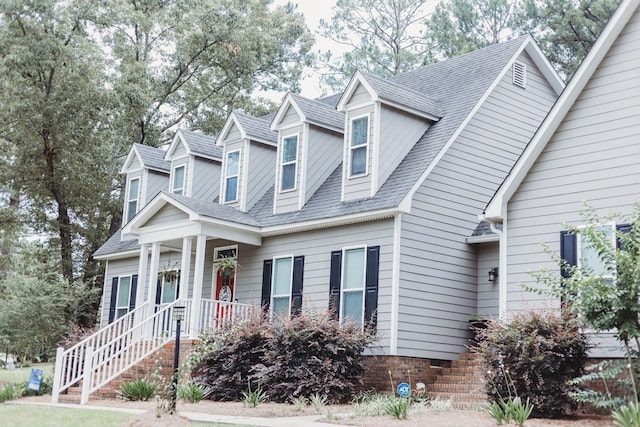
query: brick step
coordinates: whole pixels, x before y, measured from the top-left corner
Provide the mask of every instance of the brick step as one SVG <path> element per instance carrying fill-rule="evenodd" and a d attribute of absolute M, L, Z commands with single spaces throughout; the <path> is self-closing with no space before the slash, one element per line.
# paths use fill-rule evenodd
<path fill-rule="evenodd" d="M 455 360 L 457 361 L 452 361 L 451 367 L 475 367 L 482 368 L 483 366 L 483 362 L 478 360 Z"/>
<path fill-rule="evenodd" d="M 479 376 L 484 374 L 483 370 L 477 368 L 471 367 L 454 367 L 450 368 L 446 368 L 438 375 L 446 375 L 450 374 L 461 375 L 479 375 Z"/>
<path fill-rule="evenodd" d="M 444 391 L 449 392 L 484 392 L 484 385 L 476 383 L 459 383 L 455 384 L 451 383 L 435 383 L 429 386 L 429 391 L 438 392 Z"/>
<path fill-rule="evenodd" d="M 455 402 L 468 402 L 481 403 L 488 402 L 487 394 L 481 393 L 471 393 L 449 392 L 439 392 L 437 393 L 431 393 L 430 395 L 435 398 L 443 399 L 445 400 L 450 399 Z"/>
<path fill-rule="evenodd" d="M 466 376 L 454 376 L 456 377 L 448 376 L 443 377 L 437 377 L 434 383 L 441 384 L 472 384 L 483 385 L 484 383 L 480 377 Z"/>
<path fill-rule="evenodd" d="M 81 395 L 79 394 L 60 394 L 57 400 L 61 403 L 74 404 L 78 404 L 79 406 L 81 399 Z"/>

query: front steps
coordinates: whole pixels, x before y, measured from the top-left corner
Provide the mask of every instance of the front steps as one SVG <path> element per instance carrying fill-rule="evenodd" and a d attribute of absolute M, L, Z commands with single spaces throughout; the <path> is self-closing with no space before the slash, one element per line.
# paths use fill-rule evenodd
<path fill-rule="evenodd" d="M 480 357 L 475 353 L 462 353 L 459 360 L 451 361 L 451 367 L 444 367 L 441 373 L 437 375 L 433 384 L 429 385 L 428 390 L 432 397 L 446 400 L 450 399 L 454 407 L 460 409 L 466 409 L 477 408 L 488 402 L 487 396 L 485 392 L 484 371 Z"/>

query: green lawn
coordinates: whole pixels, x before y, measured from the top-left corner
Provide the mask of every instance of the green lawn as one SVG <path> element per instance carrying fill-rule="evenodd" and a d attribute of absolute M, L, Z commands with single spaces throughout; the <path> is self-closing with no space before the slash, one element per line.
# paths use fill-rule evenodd
<path fill-rule="evenodd" d="M 53 376 L 54 366 L 52 363 L 37 363 L 30 367 L 12 369 L 8 369 L 0 368 L 0 383 L 22 383 L 28 381 L 32 368 L 43 369 L 44 375 L 48 377 Z"/>
<path fill-rule="evenodd" d="M 21 405 L 0 405 L 0 417 L 3 425 L 23 425 L 49 427 L 56 427 L 60 426 L 71 427 L 82 427 L 87 425 L 90 420 L 91 427 L 111 427 L 122 426 L 125 421 L 134 416 L 130 414 L 109 411 L 78 409 L 58 408 L 47 406 Z"/>

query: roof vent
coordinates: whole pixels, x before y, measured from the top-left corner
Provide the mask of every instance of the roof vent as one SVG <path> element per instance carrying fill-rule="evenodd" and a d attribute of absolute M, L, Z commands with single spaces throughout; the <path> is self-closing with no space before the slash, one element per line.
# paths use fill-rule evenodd
<path fill-rule="evenodd" d="M 513 84 L 521 87 L 526 89 L 526 64 L 521 62 L 515 61 L 513 65 Z"/>

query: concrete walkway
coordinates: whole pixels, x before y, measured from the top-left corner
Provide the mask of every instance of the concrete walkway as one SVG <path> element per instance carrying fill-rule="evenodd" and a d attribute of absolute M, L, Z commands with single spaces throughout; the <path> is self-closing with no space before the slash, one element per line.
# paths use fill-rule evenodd
<path fill-rule="evenodd" d="M 179 415 L 191 421 L 197 422 L 230 424 L 235 425 L 248 425 L 258 427 L 351 427 L 343 425 L 330 423 L 324 423 L 320 421 L 326 417 L 323 415 L 316 415 L 289 417 L 276 417 L 270 418 L 220 415 L 192 412 L 186 412 L 178 411 Z M 30 405 L 45 406 L 74 409 L 79 410 L 97 410 L 121 412 L 136 415 L 144 414 L 148 410 L 92 405 L 83 405 L 59 403 L 56 404 L 44 402 L 32 402 L 24 400 L 5 401 L 4 404 L 19 405 Z"/>

